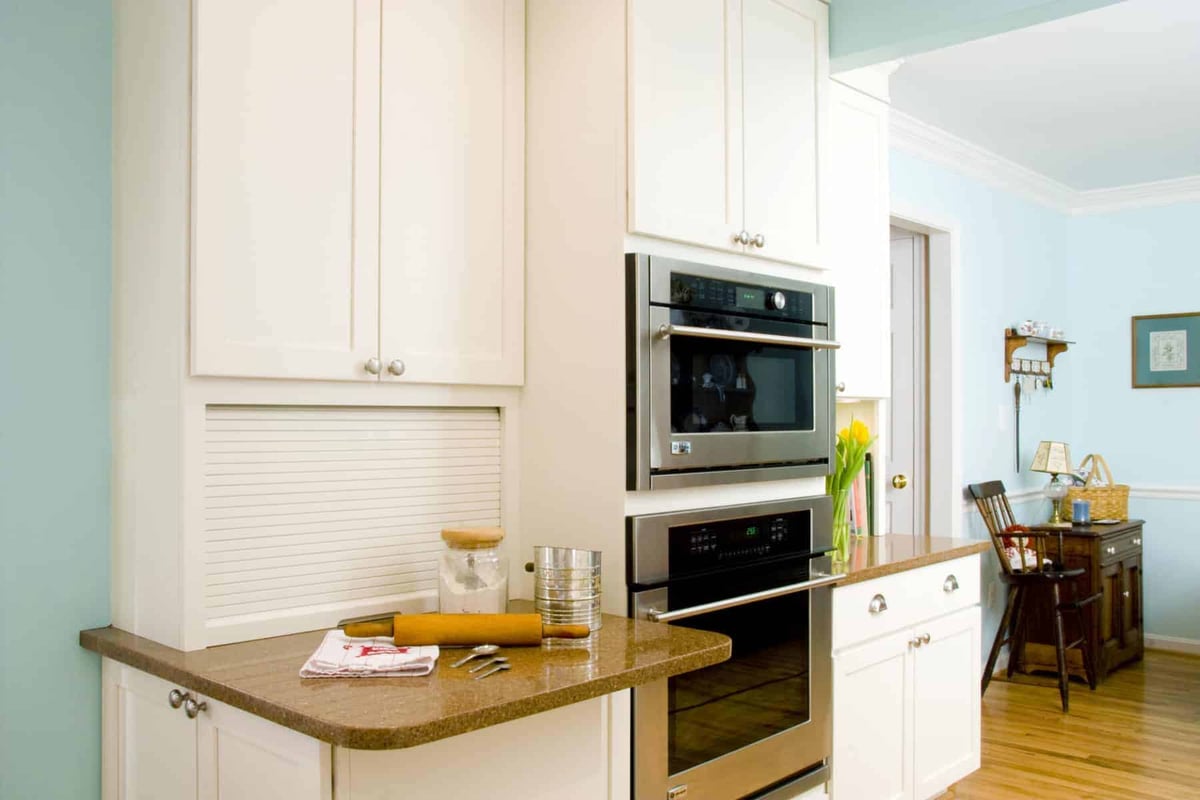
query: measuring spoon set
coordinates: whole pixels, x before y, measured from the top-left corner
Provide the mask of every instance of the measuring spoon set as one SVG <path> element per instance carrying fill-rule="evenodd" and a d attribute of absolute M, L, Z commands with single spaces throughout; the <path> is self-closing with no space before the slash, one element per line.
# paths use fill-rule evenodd
<path fill-rule="evenodd" d="M 476 657 L 495 656 L 468 669 L 469 673 L 483 672 L 477 676 L 473 679 L 480 680 L 501 671 L 512 669 L 507 657 L 494 655 L 499 651 L 499 646 L 486 644 L 474 647 L 467 655 L 451 664 L 451 668 L 459 668 Z"/>

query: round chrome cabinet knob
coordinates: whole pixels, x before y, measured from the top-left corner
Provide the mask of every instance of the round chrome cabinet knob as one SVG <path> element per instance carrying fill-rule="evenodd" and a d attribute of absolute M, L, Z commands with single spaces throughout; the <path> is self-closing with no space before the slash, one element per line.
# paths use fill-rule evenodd
<path fill-rule="evenodd" d="M 206 701 L 197 702 L 194 698 L 188 697 L 184 702 L 184 709 L 186 716 L 190 719 L 195 719 L 200 712 L 207 710 L 207 705 Z"/>
<path fill-rule="evenodd" d="M 742 245 L 749 245 L 752 241 L 751 236 L 748 231 L 742 230 L 732 235 L 733 242 Z"/>
<path fill-rule="evenodd" d="M 169 692 L 168 701 L 171 708 L 176 709 L 180 708 L 189 697 L 189 694 L 177 689 L 173 689 Z"/>
<path fill-rule="evenodd" d="M 765 247 L 765 236 L 760 233 L 751 238 L 750 244 L 760 249 Z"/>
<path fill-rule="evenodd" d="M 366 372 L 372 375 L 376 375 L 380 374 L 382 367 L 382 363 L 378 357 L 372 357 L 365 362 L 364 367 Z"/>
<path fill-rule="evenodd" d="M 785 309 L 787 304 L 787 299 L 785 294 L 781 291 L 776 291 L 767 295 L 766 301 L 768 310 L 777 310 L 781 311 Z"/>
<path fill-rule="evenodd" d="M 388 373 L 394 376 L 399 376 L 403 375 L 406 369 L 405 363 L 401 360 L 395 359 L 388 364 Z"/>

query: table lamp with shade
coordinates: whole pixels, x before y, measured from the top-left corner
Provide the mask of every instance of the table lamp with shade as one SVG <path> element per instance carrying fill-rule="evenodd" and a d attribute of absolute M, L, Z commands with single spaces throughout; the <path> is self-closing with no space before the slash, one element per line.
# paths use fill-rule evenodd
<path fill-rule="evenodd" d="M 1066 522 L 1070 519 L 1064 519 L 1062 511 L 1062 501 L 1068 494 L 1068 484 L 1059 481 L 1059 475 L 1073 472 L 1069 447 L 1066 443 L 1054 441 L 1040 441 L 1030 467 L 1031 471 L 1044 472 L 1052 475 L 1051 480 L 1042 493 L 1053 502 L 1053 511 L 1049 523 Z"/>

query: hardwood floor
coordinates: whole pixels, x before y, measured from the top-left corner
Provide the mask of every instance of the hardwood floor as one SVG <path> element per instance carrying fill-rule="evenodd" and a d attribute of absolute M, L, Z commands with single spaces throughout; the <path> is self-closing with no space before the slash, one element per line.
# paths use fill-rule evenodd
<path fill-rule="evenodd" d="M 1011 798 L 1037 798 L 1047 800 L 1115 799 L 1152 800 L 1200 798 L 1200 657 L 1147 650 L 1144 661 L 1113 671 L 1094 693 L 1083 683 L 1071 681 L 1069 714 L 1061 713 L 1055 679 L 1021 677 L 1013 682 L 993 680 L 982 702 L 982 768 L 950 789 L 939 800 L 1005 800 Z"/>

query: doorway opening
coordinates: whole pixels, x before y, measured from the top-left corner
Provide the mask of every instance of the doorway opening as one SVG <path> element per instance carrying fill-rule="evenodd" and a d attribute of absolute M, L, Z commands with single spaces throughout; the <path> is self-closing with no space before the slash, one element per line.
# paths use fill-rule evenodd
<path fill-rule="evenodd" d="M 891 215 L 892 295 L 892 395 L 890 407 L 887 501 L 891 505 L 902 492 L 909 492 L 903 502 L 912 503 L 912 517 L 890 515 L 892 532 L 923 535 L 960 537 L 963 529 L 963 507 L 961 439 L 961 384 L 958 288 L 958 235 L 956 226 L 922 220 L 907 214 Z M 898 489 L 892 481 L 902 474 L 908 479 L 906 489 Z M 892 511 L 906 516 L 905 506 L 892 506 Z M 902 530 L 908 523 L 914 526 L 911 531 Z M 898 255 L 902 262 L 897 275 Z"/>

